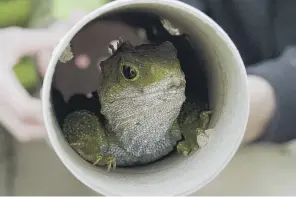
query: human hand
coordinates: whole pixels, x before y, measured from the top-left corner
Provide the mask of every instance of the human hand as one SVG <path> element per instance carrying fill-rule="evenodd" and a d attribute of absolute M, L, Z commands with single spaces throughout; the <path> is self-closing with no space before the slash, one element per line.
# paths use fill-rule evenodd
<path fill-rule="evenodd" d="M 249 115 L 248 122 L 244 138 L 243 139 L 242 145 L 247 144 L 255 140 L 262 135 L 264 131 L 266 126 L 272 118 L 274 116 L 276 105 L 275 97 L 275 93 L 273 88 L 268 81 L 261 77 L 253 75 L 248 75 L 248 84 L 250 99 L 250 110 Z"/>
<path fill-rule="evenodd" d="M 43 121 L 42 107 L 40 99 L 34 98 L 25 90 L 19 82 L 12 69 L 17 63 L 22 56 L 35 55 L 43 51 L 47 51 L 51 53 L 54 47 L 59 41 L 62 36 L 86 13 L 78 11 L 72 14 L 67 21 L 58 21 L 48 28 L 42 29 L 29 29 L 14 27 L 0 29 L 0 121 L 14 137 L 23 142 L 46 137 L 46 130 Z M 39 59 L 38 69 L 42 75 L 44 75 L 48 65 L 49 58 L 45 59 Z"/>

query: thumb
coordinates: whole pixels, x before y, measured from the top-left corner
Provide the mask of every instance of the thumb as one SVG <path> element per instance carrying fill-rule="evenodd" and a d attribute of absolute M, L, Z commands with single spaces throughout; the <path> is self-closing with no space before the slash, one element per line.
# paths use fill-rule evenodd
<path fill-rule="evenodd" d="M 12 70 L 8 69 L 1 69 L 0 74 L 0 99 L 1 103 L 3 103 L 10 106 L 13 111 L 15 111 L 18 116 L 23 119 L 26 119 L 26 117 L 35 117 L 38 122 L 43 123 L 42 114 L 42 108 L 41 101 L 38 99 L 32 98 L 29 94 L 23 87 L 20 83 L 15 75 Z"/>

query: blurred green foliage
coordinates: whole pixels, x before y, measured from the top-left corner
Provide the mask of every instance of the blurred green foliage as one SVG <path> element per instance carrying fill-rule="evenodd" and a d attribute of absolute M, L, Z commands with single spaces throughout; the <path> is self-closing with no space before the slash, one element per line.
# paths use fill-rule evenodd
<path fill-rule="evenodd" d="M 26 89 L 30 89 L 33 88 L 40 82 L 38 74 L 36 70 L 34 58 L 32 57 L 26 57 L 28 56 L 21 58 L 18 63 L 18 64 L 15 65 L 14 70 L 15 73 L 20 82 Z"/>
<path fill-rule="evenodd" d="M 0 28 L 11 26 L 25 26 L 29 20 L 30 14 L 32 10 L 32 0 L 0 0 Z"/>

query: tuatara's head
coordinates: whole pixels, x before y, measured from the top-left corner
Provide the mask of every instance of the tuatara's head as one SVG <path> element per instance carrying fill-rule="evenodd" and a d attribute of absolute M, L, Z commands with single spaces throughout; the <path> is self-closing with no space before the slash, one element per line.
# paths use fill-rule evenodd
<path fill-rule="evenodd" d="M 174 120 L 178 115 L 181 107 L 185 99 L 185 77 L 181 69 L 180 63 L 177 57 L 177 51 L 171 42 L 165 42 L 159 45 L 147 45 L 133 46 L 125 41 L 111 57 L 101 63 L 102 76 L 99 91 L 99 95 L 102 108 L 101 112 L 107 119 L 114 132 L 122 138 L 124 142 L 130 139 L 140 139 L 144 137 L 147 141 L 159 139 L 164 136 Z"/>
<path fill-rule="evenodd" d="M 142 45 L 134 47 L 126 41 L 125 43 L 121 44 L 117 51 L 109 58 L 101 63 L 102 76 L 101 86 L 99 91 L 102 104 L 112 103 L 117 100 L 128 99 L 133 99 L 144 96 L 153 92 L 155 93 L 164 94 L 172 91 L 178 93 L 182 92 L 185 86 L 185 80 L 177 55 L 177 51 L 171 42 L 165 42 L 159 45 Z"/>

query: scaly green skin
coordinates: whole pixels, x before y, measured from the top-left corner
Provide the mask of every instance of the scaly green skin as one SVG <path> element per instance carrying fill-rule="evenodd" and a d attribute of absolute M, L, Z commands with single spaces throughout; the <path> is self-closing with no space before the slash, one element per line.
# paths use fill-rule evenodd
<path fill-rule="evenodd" d="M 107 165 L 109 170 L 117 164 L 120 166 L 131 166 L 139 164 L 146 164 L 157 160 L 166 155 L 176 147 L 179 153 L 187 155 L 199 148 L 197 141 L 198 135 L 206 129 L 210 118 L 210 112 L 203 112 L 204 108 L 200 105 L 189 100 L 185 101 L 185 77 L 182 71 L 177 56 L 177 52 L 171 43 L 167 42 L 157 46 L 149 45 L 143 45 L 134 47 L 127 43 L 123 43 L 111 57 L 101 63 L 102 77 L 101 85 L 98 90 L 103 118 L 86 111 L 77 111 L 70 114 L 66 117 L 63 127 L 63 131 L 66 138 L 74 150 L 86 160 L 96 165 Z M 128 76 L 124 71 L 127 66 L 135 72 L 128 71 Z"/>
<path fill-rule="evenodd" d="M 180 114 L 178 118 L 178 122 L 182 131 L 182 132 L 184 139 L 178 143 L 177 148 L 178 153 L 181 153 L 186 156 L 195 151 L 199 148 L 199 145 L 197 141 L 197 137 L 201 134 L 204 133 L 208 126 L 210 119 L 211 111 L 204 111 L 206 110 L 205 106 L 203 106 L 194 102 L 186 101 L 183 106 Z"/>
<path fill-rule="evenodd" d="M 96 115 L 88 111 L 84 110 L 80 110 L 72 113 L 67 116 L 64 121 L 64 126 L 63 131 L 66 138 L 70 143 L 70 146 L 77 150 L 80 155 L 85 159 L 89 161 L 93 162 L 94 165 L 108 165 L 108 170 L 113 166 L 115 169 L 116 165 L 116 161 L 112 156 L 108 155 L 101 155 L 104 148 L 108 147 L 108 138 L 105 133 L 103 126 Z"/>

